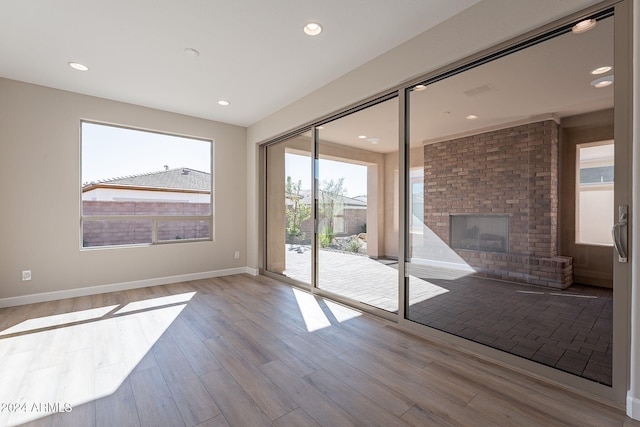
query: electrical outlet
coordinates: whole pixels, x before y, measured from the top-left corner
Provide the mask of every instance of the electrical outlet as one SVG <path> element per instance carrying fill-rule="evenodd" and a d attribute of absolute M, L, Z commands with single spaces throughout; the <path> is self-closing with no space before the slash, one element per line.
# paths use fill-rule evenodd
<path fill-rule="evenodd" d="M 240 257 L 240 253 L 239 251 L 235 251 L 234 257 L 236 258 L 234 259 L 239 259 Z"/>
<path fill-rule="evenodd" d="M 22 272 L 22 281 L 30 281 L 32 277 L 32 275 L 31 270 L 25 270 L 23 271 Z"/>

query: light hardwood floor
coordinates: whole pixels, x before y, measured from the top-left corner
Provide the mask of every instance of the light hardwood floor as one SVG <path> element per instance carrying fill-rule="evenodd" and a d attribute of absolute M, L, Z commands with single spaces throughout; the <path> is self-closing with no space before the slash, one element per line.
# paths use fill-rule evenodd
<path fill-rule="evenodd" d="M 69 426 L 437 426 L 640 426 L 623 412 L 399 330 L 387 322 L 294 289 L 269 278 L 240 275 L 0 309 L 0 404 L 6 404 L 0 415 L 0 425 Z M 65 404 L 73 409 L 64 413 Z"/>

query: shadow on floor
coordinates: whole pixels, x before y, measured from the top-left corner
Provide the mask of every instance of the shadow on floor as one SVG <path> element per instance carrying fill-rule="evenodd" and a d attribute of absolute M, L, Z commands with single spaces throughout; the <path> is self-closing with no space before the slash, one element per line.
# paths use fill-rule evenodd
<path fill-rule="evenodd" d="M 612 363 L 613 302 L 611 289 L 574 284 L 565 290 L 557 290 L 469 276 L 453 279 L 442 278 L 447 274 L 433 269 L 433 274 L 420 274 L 420 278 L 449 291 L 430 299 L 410 304 L 408 318 L 415 322 L 574 374 L 607 385 L 611 385 Z"/>

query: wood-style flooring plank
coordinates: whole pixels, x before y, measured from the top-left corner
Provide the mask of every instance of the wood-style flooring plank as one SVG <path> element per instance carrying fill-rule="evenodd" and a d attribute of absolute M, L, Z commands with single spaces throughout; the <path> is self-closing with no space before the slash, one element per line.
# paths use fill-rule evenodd
<path fill-rule="evenodd" d="M 207 344 L 216 355 L 227 370 L 232 375 L 235 380 L 272 421 L 297 408 L 297 406 L 281 389 L 268 379 L 264 375 L 259 369 L 246 361 L 228 348 L 224 343 L 217 340 L 208 340 Z"/>
<path fill-rule="evenodd" d="M 270 333 L 271 329 L 265 329 L 262 325 L 256 324 L 248 320 L 245 320 L 234 324 L 243 334 L 251 335 L 256 342 L 269 352 L 273 357 L 282 362 L 299 375 L 304 376 L 313 372 L 316 370 L 312 363 L 307 359 L 303 359 L 293 354 L 288 347 L 282 344 L 282 341 Z"/>
<path fill-rule="evenodd" d="M 225 418 L 223 414 L 218 415 L 218 416 L 205 421 L 199 424 L 195 427 L 230 427 L 229 423 L 228 423 Z"/>
<path fill-rule="evenodd" d="M 140 423 L 134 398 L 129 379 L 125 379 L 123 383 L 113 392 L 96 400 L 96 427 L 109 427 L 115 425 L 125 427 L 139 427 Z"/>
<path fill-rule="evenodd" d="M 269 419 L 226 369 L 222 369 L 205 374 L 200 377 L 205 387 L 220 409 L 226 420 L 231 426 L 241 426 L 252 427 L 271 426 L 273 425 Z"/>
<path fill-rule="evenodd" d="M 286 391 L 290 398 L 312 418 L 321 425 L 326 426 L 339 426 L 343 427 L 359 425 L 358 421 L 327 397 L 303 378 L 292 372 L 280 361 L 273 361 L 260 367 L 260 369 L 271 381 L 278 385 L 281 389 Z"/>
<path fill-rule="evenodd" d="M 478 394 L 471 401 L 467 406 L 476 410 L 493 421 L 496 425 L 507 426 L 538 427 L 543 427 L 562 426 L 567 424 L 565 423 L 541 413 L 542 412 L 534 413 L 530 411 L 523 411 L 517 406 L 512 406 L 497 400 Z"/>
<path fill-rule="evenodd" d="M 187 426 L 196 425 L 216 416 L 221 413 L 201 383 L 199 377 L 193 370 L 181 351 L 176 351 L 177 344 L 170 335 L 165 335 L 159 339 L 153 348 L 153 353 L 160 370 L 184 421 Z"/>
<path fill-rule="evenodd" d="M 390 426 L 406 426 L 408 425 L 391 413 L 379 407 L 376 403 L 365 396 L 336 376 L 325 370 L 321 370 L 304 377 L 308 382 L 352 416 L 364 425 L 385 427 Z"/>
<path fill-rule="evenodd" d="M 93 426 L 96 422 L 96 404 L 94 400 L 81 405 L 75 405 L 70 412 L 60 412 L 56 413 L 51 416 L 51 427 L 86 427 L 88 424 Z"/>
<path fill-rule="evenodd" d="M 320 427 L 320 425 L 301 409 L 297 407 L 297 409 L 293 411 L 288 413 L 274 421 L 274 425 L 278 427 L 290 427 L 294 426 L 315 427 Z"/>
<path fill-rule="evenodd" d="M 467 418 L 489 425 L 489 420 L 470 408 L 465 408 L 466 404 L 457 397 L 445 396 L 425 386 L 415 382 L 410 378 L 400 374 L 371 358 L 363 351 L 349 351 L 341 355 L 341 359 L 355 368 L 370 376 L 375 377 L 389 387 L 407 398 L 412 400 L 424 410 L 444 418 L 460 418 L 462 422 Z"/>
<path fill-rule="evenodd" d="M 189 323 L 179 316 L 172 324 L 168 330 L 169 333 L 190 364 L 195 373 L 199 375 L 219 369 L 222 366 L 209 350 L 205 344 L 197 335 Z"/>
<path fill-rule="evenodd" d="M 176 403 L 165 381 L 159 368 L 155 367 L 132 373 L 129 378 L 141 427 L 171 426 L 176 427 L 185 426 Z"/>

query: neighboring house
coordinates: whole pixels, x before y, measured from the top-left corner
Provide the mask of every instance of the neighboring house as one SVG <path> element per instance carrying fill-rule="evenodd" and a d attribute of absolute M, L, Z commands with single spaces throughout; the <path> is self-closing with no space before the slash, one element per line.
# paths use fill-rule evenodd
<path fill-rule="evenodd" d="M 162 171 L 140 174 L 87 183 L 82 186 L 82 201 L 143 201 L 147 202 L 156 201 L 162 202 L 203 203 L 209 203 L 211 190 L 211 174 L 187 168 L 166 169 Z"/>
<path fill-rule="evenodd" d="M 82 186 L 83 246 L 87 247 L 150 243 L 154 241 L 153 234 L 155 221 L 156 235 L 155 241 L 167 241 L 187 239 L 205 239 L 211 237 L 210 222 L 201 217 L 211 215 L 211 174 L 187 168 L 167 169 L 163 171 L 128 176 L 88 183 Z M 166 217 L 197 216 L 200 219 L 172 220 Z M 141 220 L 135 219 L 120 220 L 116 216 L 140 216 Z M 100 220 L 86 217 L 102 217 Z"/>

